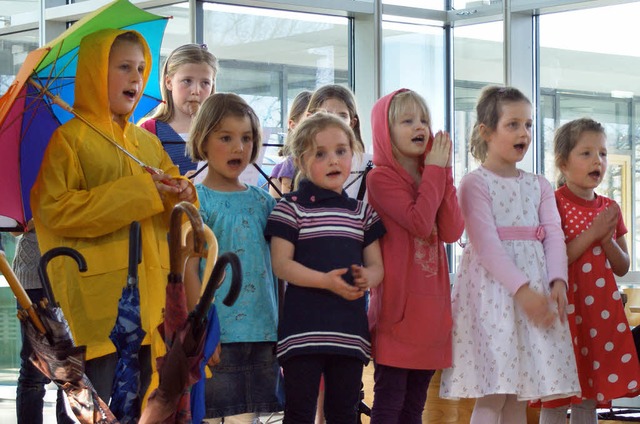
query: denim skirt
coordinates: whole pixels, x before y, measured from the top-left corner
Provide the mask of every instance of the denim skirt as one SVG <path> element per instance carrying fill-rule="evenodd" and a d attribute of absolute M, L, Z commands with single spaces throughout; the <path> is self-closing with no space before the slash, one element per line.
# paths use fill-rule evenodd
<path fill-rule="evenodd" d="M 275 342 L 252 342 L 248 343 L 229 343 L 221 345 L 221 362 L 212 369 L 213 377 L 205 381 L 205 405 L 207 418 L 215 418 L 246 413 L 268 413 L 282 411 L 284 405 L 279 401 L 278 386 L 282 385 L 280 369 L 275 353 Z"/>

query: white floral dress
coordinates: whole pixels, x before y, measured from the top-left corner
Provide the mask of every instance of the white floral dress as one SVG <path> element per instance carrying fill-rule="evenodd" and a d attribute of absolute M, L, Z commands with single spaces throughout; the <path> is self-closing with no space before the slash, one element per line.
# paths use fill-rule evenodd
<path fill-rule="evenodd" d="M 484 213 L 495 221 L 486 223 L 480 231 L 484 234 L 493 233 L 496 246 L 475 245 L 468 243 L 465 247 L 452 292 L 453 325 L 453 366 L 443 371 L 440 395 L 444 398 L 476 398 L 494 394 L 516 394 L 519 400 L 552 399 L 580 393 L 580 389 L 568 325 L 558 321 L 548 329 L 536 328 L 515 303 L 507 284 L 499 281 L 486 269 L 499 270 L 509 266 L 505 263 L 510 259 L 529 282 L 530 287 L 539 292 L 549 293 L 549 281 L 545 248 L 540 240 L 500 240 L 497 235 L 499 227 L 518 227 L 543 228 L 561 233 L 553 192 L 548 182 L 535 175 L 520 171 L 519 177 L 503 178 L 481 167 L 464 177 L 460 187 L 460 201 L 467 226 L 474 225 L 474 215 Z M 499 249 L 506 256 L 486 258 L 486 251 Z M 550 216 L 556 220 L 555 227 L 547 225 Z M 464 190 L 465 180 L 467 184 L 476 184 L 473 189 Z M 547 192 L 543 200 L 541 184 Z M 470 194 L 465 207 L 465 191 Z M 559 251 L 565 255 L 564 248 Z"/>

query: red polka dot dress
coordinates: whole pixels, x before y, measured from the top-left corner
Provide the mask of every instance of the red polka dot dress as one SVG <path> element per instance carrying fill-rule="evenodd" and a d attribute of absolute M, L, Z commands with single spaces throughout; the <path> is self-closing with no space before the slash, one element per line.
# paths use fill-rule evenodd
<path fill-rule="evenodd" d="M 596 242 L 587 249 L 579 259 L 569 265 L 568 318 L 573 340 L 578 372 L 582 391 L 582 399 L 595 399 L 601 406 L 608 405 L 610 400 L 622 397 L 637 396 L 640 388 L 640 364 L 613 272 L 600 244 Z M 612 199 L 597 195 L 593 201 L 584 200 L 574 194 L 564 185 L 556 191 L 556 199 L 567 243 L 572 241 L 590 226 L 594 218 L 608 206 L 619 208 Z M 626 234 L 627 230 L 620 214 L 614 238 Z M 578 403 L 582 400 L 573 398 L 572 403 Z M 545 407 L 559 406 L 545 403 Z"/>

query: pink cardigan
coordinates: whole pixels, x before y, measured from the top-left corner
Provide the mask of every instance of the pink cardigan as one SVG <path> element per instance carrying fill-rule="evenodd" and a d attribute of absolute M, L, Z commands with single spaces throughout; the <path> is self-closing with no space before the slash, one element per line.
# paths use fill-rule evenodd
<path fill-rule="evenodd" d="M 379 364 L 408 369 L 438 369 L 451 366 L 452 342 L 451 338 L 452 322 L 449 273 L 444 242 L 455 242 L 462 235 L 464 224 L 457 200 L 451 169 L 434 166 L 425 166 L 419 187 L 393 157 L 387 119 L 389 104 L 395 92 L 380 99 L 373 108 L 372 117 L 375 168 L 370 172 L 367 181 L 369 201 L 381 217 L 387 231 L 381 242 L 385 273 L 383 282 L 371 292 L 369 315 L 374 360 Z"/>

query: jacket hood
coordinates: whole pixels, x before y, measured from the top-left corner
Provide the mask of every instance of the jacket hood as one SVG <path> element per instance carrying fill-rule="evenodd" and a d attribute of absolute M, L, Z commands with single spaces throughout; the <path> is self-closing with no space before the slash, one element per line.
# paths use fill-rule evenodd
<path fill-rule="evenodd" d="M 409 91 L 409 89 L 402 88 L 384 96 L 377 101 L 373 106 L 371 116 L 373 144 L 373 162 L 375 166 L 380 167 L 382 166 L 392 168 L 408 183 L 414 185 L 414 180 L 410 175 L 400 164 L 393 155 L 393 150 L 390 133 L 389 122 L 389 114 L 390 104 L 394 96 L 402 92 Z M 433 137 L 431 128 L 429 128 L 430 135 L 427 150 L 430 149 Z M 424 163 L 424 159 L 427 149 L 421 158 L 421 163 Z"/>
<path fill-rule="evenodd" d="M 85 36 L 80 43 L 76 75 L 74 110 L 84 118 L 93 123 L 100 129 L 109 134 L 112 130 L 112 114 L 108 94 L 108 76 L 110 51 L 116 37 L 126 32 L 134 32 L 138 37 L 143 50 L 144 58 L 146 63 L 141 90 L 144 91 L 151 69 L 152 59 L 148 45 L 143 37 L 137 31 L 114 29 L 104 29 Z M 130 117 L 140 99 L 126 116 L 128 126 Z"/>

